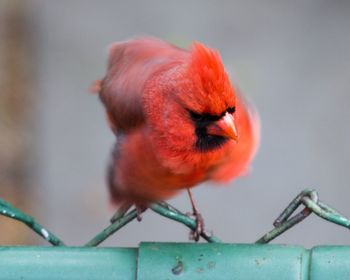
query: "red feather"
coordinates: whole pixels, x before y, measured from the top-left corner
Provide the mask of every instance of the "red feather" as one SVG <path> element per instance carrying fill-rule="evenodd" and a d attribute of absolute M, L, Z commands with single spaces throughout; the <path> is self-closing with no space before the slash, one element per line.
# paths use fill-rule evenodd
<path fill-rule="evenodd" d="M 110 125 L 118 136 L 109 171 L 109 185 L 113 202 L 118 203 L 125 202 L 146 205 L 151 202 L 167 199 L 183 189 L 192 187 L 206 180 L 212 180 L 220 182 L 236 178 L 246 172 L 256 152 L 259 140 L 259 122 L 258 117 L 231 85 L 218 52 L 196 42 L 190 50 L 181 49 L 158 39 L 150 38 L 141 38 L 111 45 L 107 73 L 100 83 L 94 84 L 106 109 Z M 238 132 L 237 142 L 227 138 L 221 129 L 222 124 L 233 125 L 233 120 Z M 196 121 L 193 116 L 201 116 Z M 216 126 L 211 131 L 208 126 Z M 206 143 L 202 148 L 201 141 Z"/>

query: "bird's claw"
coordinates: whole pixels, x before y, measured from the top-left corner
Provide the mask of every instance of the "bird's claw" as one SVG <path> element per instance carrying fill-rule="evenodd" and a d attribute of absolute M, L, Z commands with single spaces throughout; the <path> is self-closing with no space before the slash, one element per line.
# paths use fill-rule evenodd
<path fill-rule="evenodd" d="M 138 222 L 142 221 L 142 213 L 148 208 L 144 207 L 141 206 L 137 205 L 136 205 L 135 208 L 136 208 L 137 216 L 136 218 Z"/>
<path fill-rule="evenodd" d="M 193 213 L 187 213 L 188 216 L 192 216 L 195 218 L 196 224 L 196 228 L 191 231 L 189 236 L 190 240 L 194 240 L 194 241 L 198 242 L 201 235 L 201 234 L 205 232 L 204 220 L 202 216 L 199 212 L 195 212 Z"/>

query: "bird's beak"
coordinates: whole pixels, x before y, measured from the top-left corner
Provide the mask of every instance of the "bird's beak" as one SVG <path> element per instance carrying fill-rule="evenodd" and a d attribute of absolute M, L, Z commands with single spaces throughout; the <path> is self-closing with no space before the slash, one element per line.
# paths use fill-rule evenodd
<path fill-rule="evenodd" d="M 227 112 L 226 113 L 220 120 L 219 120 L 214 123 L 209 125 L 207 128 L 207 133 L 210 135 L 215 135 L 225 137 L 232 139 L 237 142 L 238 138 L 238 135 L 235 123 L 235 120 L 233 115 Z"/>

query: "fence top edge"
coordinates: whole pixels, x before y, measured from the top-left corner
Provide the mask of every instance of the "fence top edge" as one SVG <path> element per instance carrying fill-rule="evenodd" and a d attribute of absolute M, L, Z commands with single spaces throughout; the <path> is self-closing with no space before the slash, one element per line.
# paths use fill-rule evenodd
<path fill-rule="evenodd" d="M 193 248 L 216 248 L 220 247 L 221 248 L 228 247 L 247 248 L 265 249 L 270 248 L 279 249 L 283 250 L 284 249 L 288 250 L 293 249 L 307 250 L 334 249 L 350 250 L 350 245 L 318 245 L 310 248 L 306 248 L 300 245 L 288 244 L 265 244 L 243 243 L 204 243 L 182 242 L 142 242 L 136 247 L 103 246 L 97 247 L 71 246 L 61 246 L 23 245 L 0 245 L 0 251 L 5 250 L 11 249 L 18 250 L 33 250 L 56 251 L 62 251 L 67 250 L 72 251 L 76 250 L 93 251 L 107 251 L 111 250 L 126 251 L 134 251 L 143 248 L 155 246 L 161 248 L 172 247 Z"/>

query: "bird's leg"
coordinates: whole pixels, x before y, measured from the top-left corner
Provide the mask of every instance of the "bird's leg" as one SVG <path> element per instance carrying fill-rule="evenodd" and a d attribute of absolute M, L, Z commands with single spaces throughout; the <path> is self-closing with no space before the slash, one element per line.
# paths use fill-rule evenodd
<path fill-rule="evenodd" d="M 202 216 L 198 210 L 196 206 L 190 189 L 187 189 L 190 200 L 192 207 L 192 211 L 193 211 L 191 215 L 195 217 L 196 223 L 196 229 L 191 231 L 190 235 L 190 239 L 195 240 L 196 242 L 199 240 L 200 234 L 204 232 L 204 220 Z"/>

